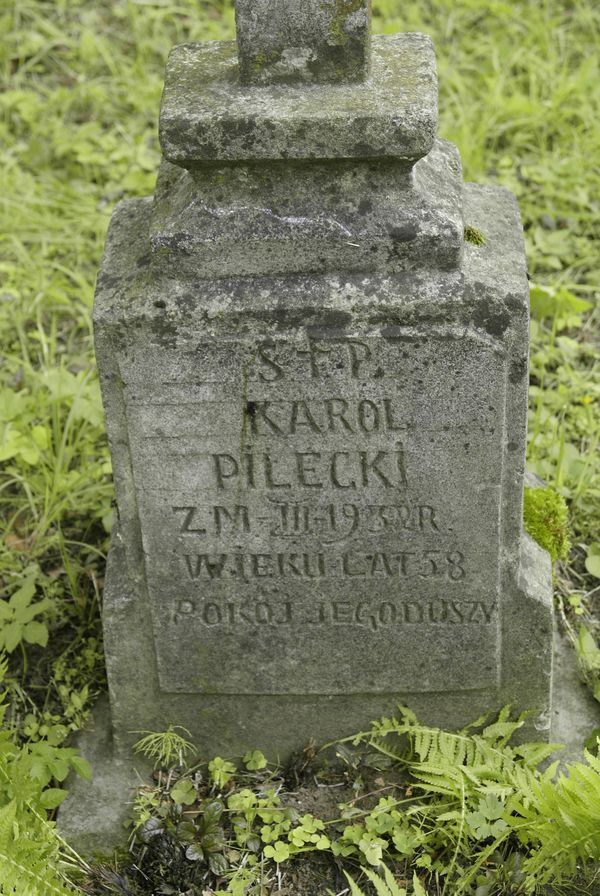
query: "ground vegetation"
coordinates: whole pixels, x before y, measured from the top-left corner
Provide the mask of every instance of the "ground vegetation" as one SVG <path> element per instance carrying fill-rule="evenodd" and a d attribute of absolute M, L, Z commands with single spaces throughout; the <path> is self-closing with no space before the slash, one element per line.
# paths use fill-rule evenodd
<path fill-rule="evenodd" d="M 231 38 L 234 32 L 233 5 L 215 0 L 98 0 L 6 0 L 0 7 L 0 345 L 0 650 L 4 654 L 2 728 L 0 735 L 0 892 L 35 896 L 93 884 L 67 884 L 73 856 L 54 834 L 53 819 L 68 771 L 90 774 L 69 743 L 105 686 L 99 618 L 104 566 L 113 512 L 111 472 L 93 353 L 91 311 L 94 281 L 110 214 L 118 199 L 152 193 L 158 161 L 157 116 L 165 61 L 171 46 L 179 41 Z M 555 568 L 557 613 L 580 658 L 583 677 L 600 700 L 600 520 L 598 299 L 600 266 L 600 9 L 595 1 L 374 0 L 374 31 L 423 30 L 433 35 L 439 57 L 441 134 L 459 145 L 467 180 L 504 185 L 517 194 L 524 223 L 532 302 L 529 467 L 565 500 L 571 542 L 567 555 L 564 514 L 552 517 L 562 533 Z M 455 866 L 465 871 L 466 841 L 486 849 L 483 833 L 519 815 L 531 825 L 536 805 L 556 813 L 550 791 L 508 813 L 504 800 L 518 797 L 489 789 L 475 792 L 469 813 L 482 816 L 471 824 L 463 801 L 463 833 L 454 840 Z M 553 847 L 539 828 L 540 839 L 517 846 L 512 832 L 476 872 L 506 875 L 472 885 L 480 896 L 521 892 L 523 864 Z M 175 807 L 223 796 L 207 769 L 208 793 L 190 772 L 178 773 Z M 216 861 L 220 825 L 215 809 L 201 858 Z M 263 860 L 276 884 L 283 847 L 264 843 Z M 353 856 L 380 876 L 379 891 L 387 896 L 386 875 L 359 850 Z M 416 870 L 419 886 L 438 886 L 423 863 Z M 105 892 L 125 893 L 115 869 Z M 599 773 L 592 754 L 582 787 Z M 411 874 L 398 885 L 418 893 Z M 31 875 L 10 876 L 15 867 L 34 869 Z M 421 789 L 430 807 L 440 798 Z M 319 826 L 305 835 L 328 837 Z M 357 887 L 370 884 L 354 870 Z M 587 857 L 571 851 L 575 864 Z M 288 832 L 275 842 L 292 843 Z M 448 818 L 448 832 L 459 822 Z"/>

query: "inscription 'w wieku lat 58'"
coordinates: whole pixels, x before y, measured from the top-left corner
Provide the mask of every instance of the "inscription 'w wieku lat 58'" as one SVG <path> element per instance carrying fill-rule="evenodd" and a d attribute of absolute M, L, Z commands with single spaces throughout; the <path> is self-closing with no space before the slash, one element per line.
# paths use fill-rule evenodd
<path fill-rule="evenodd" d="M 368 0 L 338 16 L 338 4 L 237 0 L 238 43 L 188 44 L 174 49 L 169 60 L 161 114 L 162 162 L 154 198 L 121 202 L 112 221 L 95 304 L 96 346 L 114 465 L 118 512 L 107 572 L 104 623 L 115 742 L 126 749 L 135 730 L 184 725 L 204 750 L 234 755 L 258 746 L 281 756 L 313 737 L 324 740 L 360 728 L 401 700 L 437 724 L 462 724 L 483 710 L 509 702 L 532 710 L 538 738 L 548 727 L 552 625 L 548 560 L 521 530 L 527 395 L 528 290 L 518 212 L 512 195 L 500 189 L 463 184 L 457 149 L 436 137 L 438 91 L 431 41 L 419 33 L 370 38 Z M 483 230 L 486 245 L 464 243 L 465 223 Z"/>

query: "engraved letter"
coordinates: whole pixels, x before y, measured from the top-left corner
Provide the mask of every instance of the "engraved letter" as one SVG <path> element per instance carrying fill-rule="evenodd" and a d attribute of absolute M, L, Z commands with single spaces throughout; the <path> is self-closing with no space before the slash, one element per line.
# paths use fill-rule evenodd
<path fill-rule="evenodd" d="M 279 574 L 283 576 L 291 574 L 300 578 L 303 574 L 302 570 L 298 565 L 298 554 L 290 554 L 288 555 L 281 553 L 277 555 L 277 561 Z"/>
<path fill-rule="evenodd" d="M 222 506 L 214 506 L 213 511 L 216 534 L 220 535 L 227 524 L 230 524 L 230 528 L 235 532 L 241 530 L 246 533 L 250 533 L 250 521 L 247 507 L 243 505 L 234 505 L 232 510 Z"/>
<path fill-rule="evenodd" d="M 296 452 L 296 459 L 298 476 L 301 485 L 309 487 L 319 488 L 323 487 L 321 481 L 310 481 L 310 477 L 318 474 L 314 464 L 315 460 L 319 460 L 321 456 L 320 452 Z M 313 461 L 310 462 L 311 457 Z M 307 475 L 309 478 L 307 481 Z"/>
<path fill-rule="evenodd" d="M 370 571 L 372 576 L 380 576 L 391 577 L 393 574 L 392 568 L 388 556 L 385 552 L 377 552 L 372 555 L 371 569 Z"/>
<path fill-rule="evenodd" d="M 316 554 L 302 554 L 303 562 L 304 576 L 311 578 L 317 578 L 325 575 L 324 555 L 321 553 Z"/>
<path fill-rule="evenodd" d="M 345 576 L 350 577 L 365 577 L 366 572 L 364 568 L 361 570 L 356 571 L 352 570 L 350 564 L 350 560 L 352 555 L 346 553 L 342 555 L 343 563 L 343 571 Z M 353 555 L 356 557 L 356 554 Z"/>
<path fill-rule="evenodd" d="M 333 621 L 342 624 L 346 623 L 347 624 L 352 621 L 352 607 L 350 603 L 338 601 L 332 601 Z"/>
<path fill-rule="evenodd" d="M 208 603 L 203 606 L 201 617 L 205 624 L 205 625 L 210 626 L 217 625 L 222 623 L 222 618 L 221 609 L 219 605 L 215 603 Z"/>
<path fill-rule="evenodd" d="M 465 577 L 465 571 L 463 566 L 465 558 L 461 552 L 455 551 L 456 552 L 449 553 L 446 558 L 448 563 L 448 576 L 453 581 L 459 581 Z"/>
<path fill-rule="evenodd" d="M 397 556 L 400 562 L 399 573 L 400 576 L 409 576 L 410 572 L 407 562 L 409 558 L 413 558 L 416 556 L 416 552 L 403 551 L 398 553 Z"/>
<path fill-rule="evenodd" d="M 345 429 L 350 432 L 354 432 L 345 415 L 348 407 L 348 403 L 345 399 L 339 398 L 334 398 L 326 400 L 326 405 L 329 422 L 329 431 L 335 431 L 335 419 L 339 419 Z"/>
<path fill-rule="evenodd" d="M 356 484 L 354 480 L 351 480 L 345 483 L 340 480 L 338 465 L 338 459 L 342 457 L 348 459 L 350 453 L 343 451 L 333 452 L 331 462 L 331 479 L 334 486 L 341 489 L 350 488 L 356 488 Z"/>
<path fill-rule="evenodd" d="M 371 350 L 368 345 L 362 342 L 354 341 L 348 341 L 347 343 L 349 351 L 351 364 L 351 373 L 354 378 L 358 378 L 361 366 L 371 358 Z"/>
<path fill-rule="evenodd" d="M 273 619 L 272 608 L 267 602 L 258 602 L 255 606 L 255 618 L 257 624 L 272 624 Z"/>
<path fill-rule="evenodd" d="M 383 627 L 395 623 L 397 619 L 397 609 L 395 605 L 389 602 L 383 602 L 379 608 L 379 622 Z"/>
<path fill-rule="evenodd" d="M 419 576 L 425 578 L 439 575 L 439 570 L 437 560 L 440 552 L 435 550 L 426 550 L 423 554 L 422 559 L 426 566 L 419 572 Z"/>
<path fill-rule="evenodd" d="M 279 434 L 284 434 L 283 430 L 267 413 L 269 407 L 271 403 L 270 401 L 249 401 L 246 406 L 246 416 L 249 417 L 252 434 L 260 434 L 259 423 L 260 419 L 269 426 L 272 432 Z"/>
<path fill-rule="evenodd" d="M 173 506 L 172 508 L 173 512 L 184 512 L 185 516 L 179 532 L 182 533 L 189 533 L 206 534 L 206 528 L 192 528 L 191 524 L 196 514 L 197 509 L 196 507 L 182 506 Z"/>
<path fill-rule="evenodd" d="M 265 370 L 259 373 L 260 379 L 267 382 L 272 382 L 283 378 L 283 368 L 271 357 L 270 353 L 274 348 L 273 344 L 266 343 L 257 347 L 258 356 L 265 366 Z"/>
<path fill-rule="evenodd" d="M 295 434 L 299 426 L 308 426 L 314 433 L 320 433 L 321 429 L 317 422 L 312 415 L 306 401 L 300 400 L 292 401 L 292 411 L 290 427 L 290 433 Z"/>
<path fill-rule="evenodd" d="M 254 459 L 254 454 L 250 451 L 246 451 L 242 456 L 241 460 L 246 469 L 245 475 L 247 484 L 249 488 L 255 488 Z"/>
<path fill-rule="evenodd" d="M 275 482 L 273 474 L 273 463 L 270 455 L 265 453 L 263 456 L 264 460 L 266 485 L 270 488 L 291 488 L 291 482 Z"/>
<path fill-rule="evenodd" d="M 213 556 L 205 554 L 201 554 L 194 557 L 185 554 L 186 565 L 191 578 L 196 579 L 200 577 L 204 566 L 208 573 L 209 579 L 220 578 L 228 555 L 224 554 Z M 195 560 L 194 565 L 191 560 Z"/>
<path fill-rule="evenodd" d="M 405 607 L 405 619 L 407 623 L 423 623 L 423 608 L 421 605 L 414 602 L 406 602 Z"/>
<path fill-rule="evenodd" d="M 255 577 L 272 577 L 274 573 L 273 556 L 270 554 L 259 553 L 261 554 L 251 554 L 252 572 Z"/>
<path fill-rule="evenodd" d="M 446 621 L 447 615 L 446 601 L 431 601 L 428 605 L 428 612 L 429 620 L 433 623 L 442 623 Z"/>
<path fill-rule="evenodd" d="M 384 407 L 386 423 L 388 431 L 396 431 L 401 430 L 407 428 L 401 424 L 397 423 L 393 418 L 393 411 L 391 399 L 387 398 L 383 400 Z"/>
<path fill-rule="evenodd" d="M 310 360 L 311 373 L 311 377 L 315 379 L 320 377 L 320 372 L 318 364 L 318 355 L 323 354 L 327 355 L 330 351 L 330 347 L 324 348 L 319 348 L 316 344 L 309 340 L 309 350 L 298 350 L 297 353 L 299 357 L 308 356 Z"/>
<path fill-rule="evenodd" d="M 379 410 L 375 403 L 367 399 L 362 399 L 358 405 L 358 418 L 361 429 L 365 432 L 379 431 Z"/>
<path fill-rule="evenodd" d="M 482 603 L 480 605 L 485 618 L 486 623 L 491 623 L 496 609 L 495 605 L 490 606 L 489 609 Z"/>
<path fill-rule="evenodd" d="M 399 449 L 396 453 L 397 459 L 397 463 L 399 475 L 399 484 L 407 485 L 407 480 L 405 467 L 404 452 L 404 448 L 400 444 Z"/>
<path fill-rule="evenodd" d="M 230 479 L 238 475 L 239 469 L 237 461 L 229 454 L 213 454 L 212 456 L 215 466 L 215 472 L 218 488 L 225 489 L 225 480 Z"/>
<path fill-rule="evenodd" d="M 433 507 L 426 505 L 420 505 L 418 509 L 419 511 L 419 527 L 421 531 L 425 531 L 425 524 L 427 521 L 433 531 L 439 531 L 439 527 L 435 518 L 436 511 Z"/>
<path fill-rule="evenodd" d="M 454 619 L 448 620 L 451 622 L 457 622 L 464 623 L 464 617 L 463 613 L 464 605 L 462 607 L 460 603 L 454 601 L 449 602 L 449 607 L 454 614 L 458 617 L 458 620 Z"/>
<path fill-rule="evenodd" d="M 360 452 L 362 475 L 362 483 L 366 486 L 370 485 L 369 476 L 369 471 L 372 471 L 386 487 L 392 487 L 392 481 L 376 466 L 382 461 L 386 459 L 387 455 L 386 451 L 378 451 L 374 459 L 368 461 L 368 456 L 369 452 Z"/>

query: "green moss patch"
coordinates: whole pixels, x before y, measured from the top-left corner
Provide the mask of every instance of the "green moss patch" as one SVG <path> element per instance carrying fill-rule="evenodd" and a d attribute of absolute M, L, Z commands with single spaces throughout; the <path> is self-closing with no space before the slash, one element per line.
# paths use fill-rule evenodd
<path fill-rule="evenodd" d="M 467 224 L 464 229 L 464 237 L 466 241 L 478 246 L 484 246 L 487 240 L 484 233 L 476 227 Z"/>
<path fill-rule="evenodd" d="M 551 488 L 526 488 L 524 495 L 524 524 L 527 531 L 539 545 L 549 552 L 553 563 L 567 558 L 570 548 L 568 513 L 567 505 L 563 497 Z"/>

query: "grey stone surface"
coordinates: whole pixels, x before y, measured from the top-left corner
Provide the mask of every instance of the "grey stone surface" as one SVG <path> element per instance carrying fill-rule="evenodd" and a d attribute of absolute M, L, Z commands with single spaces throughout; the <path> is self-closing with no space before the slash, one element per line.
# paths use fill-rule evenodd
<path fill-rule="evenodd" d="M 369 78 L 362 82 L 330 85 L 317 84 L 300 87 L 276 84 L 259 88 L 245 85 L 240 81 L 236 45 L 232 42 L 182 44 L 174 48 L 168 60 L 160 117 L 160 137 L 163 154 L 167 160 L 186 167 L 203 162 L 223 162 L 237 160 L 310 159 L 397 158 L 415 161 L 431 150 L 437 127 L 437 81 L 434 52 L 430 38 L 422 33 L 373 37 Z"/>
<path fill-rule="evenodd" d="M 95 337 L 117 493 L 118 516 L 107 569 L 103 616 L 115 748 L 126 756 L 138 729 L 184 725 L 205 754 L 237 755 L 257 746 L 282 759 L 309 739 L 326 740 L 352 733 L 403 701 L 427 721 L 453 728 L 508 702 L 533 711 L 523 737 L 549 737 L 553 625 L 549 557 L 521 531 L 527 409 L 528 289 L 521 227 L 514 196 L 498 188 L 463 186 L 458 152 L 435 136 L 437 117 L 435 62 L 429 38 L 411 34 L 373 39 L 370 75 L 357 84 L 242 84 L 234 44 L 184 44 L 170 56 L 161 115 L 163 162 L 154 199 L 123 202 L 114 213 L 95 299 Z M 243 66 L 261 44 L 239 3 Z M 485 246 L 464 244 L 464 224 L 483 230 Z M 275 26 L 274 37 L 297 49 L 299 25 L 290 37 Z M 251 7 L 260 18 L 268 7 L 258 0 Z M 292 6 L 301 19 L 313 7 Z"/>
<path fill-rule="evenodd" d="M 370 44 L 370 0 L 296 0 L 235 0 L 240 73 L 243 82 L 252 84 L 355 81 L 363 79 L 367 73 Z"/>
<path fill-rule="evenodd" d="M 506 638 L 515 636 L 516 644 L 505 643 L 502 655 L 508 667 L 501 688 L 410 693 L 367 693 L 274 695 L 256 694 L 181 694 L 164 692 L 159 683 L 152 633 L 146 622 L 146 602 L 142 583 L 132 584 L 121 537 L 113 540 L 105 594 L 105 631 L 108 639 L 109 679 L 112 696 L 112 716 L 117 754 L 127 756 L 140 724 L 159 731 L 169 722 L 188 726 L 201 753 L 206 757 L 218 754 L 235 758 L 247 750 L 261 747 L 271 759 L 284 761 L 292 751 L 312 738 L 321 743 L 364 729 L 375 718 L 393 713 L 399 703 L 412 707 L 425 722 L 450 728 L 462 726 L 481 714 L 511 702 L 516 708 L 526 706 L 535 711 L 520 734 L 522 740 L 547 740 L 549 735 L 548 677 L 538 671 L 541 664 L 548 673 L 551 665 L 540 635 L 552 635 L 551 608 L 543 596 L 549 570 L 542 566 L 537 582 L 509 583 L 512 590 L 504 621 Z M 536 545 L 527 538 L 524 547 L 525 562 L 537 557 Z M 520 624 L 522 618 L 534 628 L 536 638 L 525 638 Z M 340 643 L 340 649 L 351 650 L 351 645 Z M 222 657 L 222 675 L 228 674 Z M 525 589 L 533 583 L 533 594 Z"/>
<path fill-rule="evenodd" d="M 164 162 L 159 173 L 150 232 L 151 244 L 159 271 L 208 277 L 324 272 L 343 270 L 350 272 L 387 271 L 391 273 L 419 267 L 456 269 L 463 249 L 462 182 L 460 158 L 453 144 L 437 140 L 431 152 L 410 170 L 395 160 L 298 162 L 240 164 L 233 168 L 207 165 L 193 174 Z"/>
<path fill-rule="evenodd" d="M 594 698 L 586 684 L 582 680 L 578 667 L 575 647 L 564 633 L 556 637 L 553 685 L 553 696 L 550 741 L 561 744 L 566 748 L 557 756 L 562 764 L 583 760 L 584 745 L 596 729 L 600 729 L 600 705 Z"/>
<path fill-rule="evenodd" d="M 465 195 L 465 220 L 487 234 L 485 247 L 466 246 L 460 266 L 453 272 L 415 271 L 392 274 L 214 278 L 156 276 L 147 239 L 153 206 L 145 200 L 122 203 L 114 217 L 96 300 L 96 338 L 119 501 L 120 533 L 113 541 L 104 605 L 108 667 L 117 739 L 126 748 L 133 728 L 185 724 L 205 752 L 236 753 L 259 742 L 271 755 L 283 755 L 311 735 L 319 739 L 349 733 L 403 700 L 429 720 L 452 726 L 505 701 L 536 710 L 529 733 L 547 737 L 553 636 L 549 558 L 520 533 L 526 421 L 528 294 L 516 202 L 505 190 L 469 186 Z"/>
<path fill-rule="evenodd" d="M 59 832 L 74 849 L 84 856 L 105 854 L 126 841 L 126 824 L 136 789 L 147 780 L 151 767 L 137 755 L 135 759 L 130 755 L 116 756 L 113 749 L 110 713 L 107 699 L 103 697 L 95 707 L 89 729 L 80 734 L 77 745 L 83 756 L 92 764 L 93 776 L 91 783 L 72 774 L 67 781 L 69 795 L 59 810 L 57 824 Z"/>

